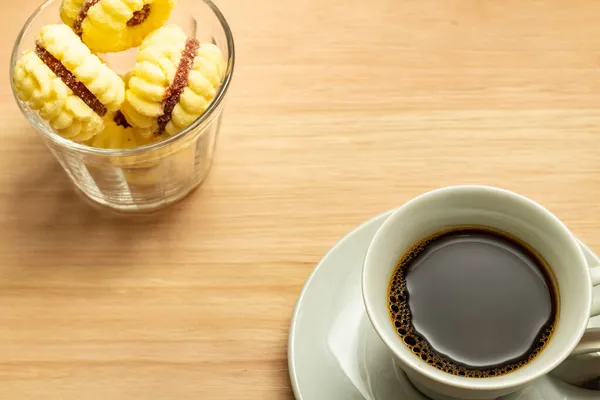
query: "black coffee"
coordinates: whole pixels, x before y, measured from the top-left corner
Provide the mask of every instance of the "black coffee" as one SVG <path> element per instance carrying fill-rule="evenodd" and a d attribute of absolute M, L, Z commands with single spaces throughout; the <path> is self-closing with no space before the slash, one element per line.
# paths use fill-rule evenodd
<path fill-rule="evenodd" d="M 392 321 L 404 343 L 421 359 L 441 370 L 455 375 L 473 377 L 488 377 L 506 374 L 528 363 L 543 349 L 552 334 L 557 316 L 557 292 L 547 265 L 544 260 L 526 245 L 504 233 L 481 227 L 460 227 L 427 238 L 416 244 L 400 261 L 390 283 L 388 304 Z"/>

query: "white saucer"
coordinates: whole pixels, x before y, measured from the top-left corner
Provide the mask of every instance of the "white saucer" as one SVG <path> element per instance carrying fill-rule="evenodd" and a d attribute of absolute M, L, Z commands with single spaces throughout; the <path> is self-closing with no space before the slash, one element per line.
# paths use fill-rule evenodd
<path fill-rule="evenodd" d="M 288 354 L 289 372 L 296 400 L 425 400 L 428 399 L 414 388 L 401 369 L 397 368 L 390 353 L 381 341 L 368 321 L 362 301 L 360 279 L 362 262 L 368 246 L 376 231 L 391 212 L 389 211 L 366 222 L 344 237 L 330 250 L 316 267 L 303 287 L 295 308 L 290 328 Z M 568 384 L 549 376 L 540 379 L 521 392 L 504 397 L 503 400 L 534 400 L 599 399 L 599 392 L 584 390 Z M 600 265 L 600 259 L 585 245 L 581 244 L 590 265 Z M 591 326 L 600 326 L 600 316 L 592 319 Z"/>

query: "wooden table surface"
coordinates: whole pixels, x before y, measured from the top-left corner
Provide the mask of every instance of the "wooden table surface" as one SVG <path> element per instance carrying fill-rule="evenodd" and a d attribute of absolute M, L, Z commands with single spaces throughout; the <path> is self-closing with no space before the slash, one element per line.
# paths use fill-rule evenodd
<path fill-rule="evenodd" d="M 520 192 L 551 208 L 584 241 L 600 251 L 600 3 L 593 0 L 496 1 L 470 0 L 348 0 L 256 1 L 221 0 L 217 2 L 231 23 L 237 43 L 237 66 L 214 167 L 202 187 L 185 201 L 154 218 L 122 219 L 99 213 L 78 199 L 61 169 L 15 107 L 7 79 L 10 51 L 19 27 L 38 4 L 38 0 L 22 0 L 2 13 L 0 108 L 1 122 L 0 173 L 0 399 L 120 400 L 125 399 L 292 399 L 286 359 L 289 319 L 302 284 L 326 250 L 354 226 L 429 189 L 451 184 L 474 183 L 495 185 Z"/>

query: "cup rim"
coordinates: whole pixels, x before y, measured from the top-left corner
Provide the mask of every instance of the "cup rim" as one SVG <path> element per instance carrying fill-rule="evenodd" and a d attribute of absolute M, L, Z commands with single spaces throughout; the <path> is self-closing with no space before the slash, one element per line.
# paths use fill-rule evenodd
<path fill-rule="evenodd" d="M 21 112 L 33 127 L 41 133 L 54 144 L 72 151 L 85 154 L 106 157 L 117 157 L 138 155 L 147 152 L 164 148 L 177 141 L 184 138 L 198 127 L 216 116 L 216 112 L 223 102 L 231 82 L 235 64 L 235 45 L 231 29 L 225 17 L 216 5 L 210 0 L 202 0 L 212 11 L 219 21 L 224 32 L 228 51 L 227 65 L 223 80 L 214 98 L 204 112 L 188 126 L 176 134 L 158 142 L 127 149 L 110 149 L 96 148 L 72 141 L 61 136 L 46 126 L 35 120 L 35 114 L 26 109 L 24 104 L 18 97 L 15 90 L 13 77 L 15 64 L 19 58 L 19 48 L 25 34 L 37 16 L 47 7 L 57 0 L 45 0 L 29 17 L 23 25 L 15 41 L 11 55 L 9 75 L 13 96 Z"/>
<path fill-rule="evenodd" d="M 534 207 L 556 224 L 557 228 L 563 231 L 569 239 L 569 245 L 574 248 L 581 265 L 587 266 L 583 252 L 575 236 L 558 217 L 540 204 L 520 194 L 501 188 L 484 185 L 457 185 L 438 188 L 421 194 L 411 199 L 396 209 L 392 213 L 383 223 L 377 231 L 368 247 L 363 263 L 361 278 L 361 290 L 366 313 L 376 333 L 395 357 L 403 361 L 403 365 L 411 369 L 413 373 L 419 374 L 444 385 L 455 388 L 475 391 L 480 390 L 501 390 L 517 387 L 547 374 L 555 368 L 570 355 L 585 332 L 587 324 L 583 323 L 573 332 L 571 341 L 564 346 L 558 355 L 553 361 L 527 375 L 519 379 L 511 378 L 511 373 L 505 375 L 487 378 L 475 378 L 456 376 L 431 368 L 420 368 L 419 365 L 423 362 L 414 357 L 406 357 L 406 355 L 396 351 L 397 346 L 401 344 L 400 340 L 394 341 L 382 333 L 382 321 L 378 318 L 371 300 L 373 296 L 367 289 L 368 273 L 368 261 L 372 256 L 374 245 L 389 227 L 396 222 L 397 215 L 408 206 L 431 196 L 439 195 L 440 193 L 461 190 L 483 190 L 505 196 L 510 196 L 524 202 Z M 587 282 L 588 301 L 585 307 L 585 314 L 589 315 L 591 311 L 591 279 L 588 273 L 586 278 Z"/>

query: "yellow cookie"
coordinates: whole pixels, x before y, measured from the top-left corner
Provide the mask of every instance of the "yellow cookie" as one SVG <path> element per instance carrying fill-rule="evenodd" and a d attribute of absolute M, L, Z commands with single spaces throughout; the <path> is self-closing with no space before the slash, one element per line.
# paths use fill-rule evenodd
<path fill-rule="evenodd" d="M 125 124 L 122 116 L 117 112 L 104 118 L 104 129 L 85 144 L 94 147 L 108 149 L 128 149 L 150 144 L 157 141 L 157 139 L 143 133 L 141 129 L 129 127 Z"/>
<path fill-rule="evenodd" d="M 180 28 L 174 25 L 168 25 L 153 32 L 142 43 L 133 72 L 127 84 L 125 101 L 121 109 L 129 124 L 136 127 L 151 129 L 157 137 L 163 134 L 173 135 L 188 126 L 204 112 L 214 98 L 221 83 L 227 65 L 219 48 L 212 44 L 201 44 L 195 39 L 188 38 Z"/>
<path fill-rule="evenodd" d="M 70 28 L 63 24 L 43 26 L 37 38 L 35 51 L 27 50 L 16 63 L 13 78 L 16 94 L 43 118 L 61 135 L 72 140 L 81 142 L 89 139 L 101 131 L 104 126 L 103 116 L 110 112 L 118 110 L 123 102 L 125 89 L 123 80 L 86 47 Z"/>
<path fill-rule="evenodd" d="M 146 36 L 164 24 L 175 5 L 176 0 L 63 0 L 60 9 L 61 18 L 65 24 L 69 25 L 75 32 L 92 51 L 103 53 L 120 51 L 139 46 Z"/>

